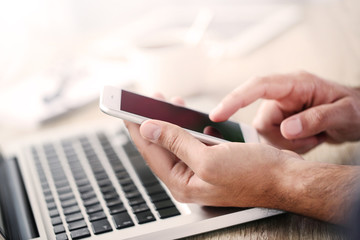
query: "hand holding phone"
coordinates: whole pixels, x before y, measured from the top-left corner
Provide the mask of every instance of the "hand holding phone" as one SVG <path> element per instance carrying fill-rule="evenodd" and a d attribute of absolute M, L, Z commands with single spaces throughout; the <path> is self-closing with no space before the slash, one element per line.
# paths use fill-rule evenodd
<path fill-rule="evenodd" d="M 100 101 L 100 109 L 104 112 L 112 116 L 140 124 L 147 119 L 154 119 L 169 122 L 177 125 L 185 129 L 204 143 L 213 145 L 228 141 L 235 142 L 258 142 L 258 137 L 255 129 L 249 126 L 231 121 L 218 122 L 214 122 L 209 119 L 208 114 L 203 113 L 163 101 L 133 93 L 128 91 L 109 86 L 105 86 L 101 92 Z"/>

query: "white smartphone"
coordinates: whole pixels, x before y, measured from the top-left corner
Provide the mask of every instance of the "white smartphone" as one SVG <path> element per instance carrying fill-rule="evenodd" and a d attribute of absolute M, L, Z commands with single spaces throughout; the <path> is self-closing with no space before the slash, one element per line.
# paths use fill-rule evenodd
<path fill-rule="evenodd" d="M 207 144 L 213 145 L 228 141 L 235 142 L 258 142 L 258 136 L 255 129 L 247 125 L 231 121 L 218 122 L 214 122 L 209 119 L 208 114 L 203 113 L 163 101 L 141 95 L 128 91 L 109 86 L 105 86 L 102 90 L 100 97 L 100 109 L 104 112 L 112 116 L 116 117 L 139 124 L 148 119 L 154 119 L 169 122 L 177 125 L 185 129 L 201 141 Z"/>

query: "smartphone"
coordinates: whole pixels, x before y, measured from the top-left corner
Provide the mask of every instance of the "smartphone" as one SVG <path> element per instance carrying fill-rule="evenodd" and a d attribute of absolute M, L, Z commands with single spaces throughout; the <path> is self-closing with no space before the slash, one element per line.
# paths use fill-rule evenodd
<path fill-rule="evenodd" d="M 145 96 L 121 89 L 109 86 L 105 86 L 102 90 L 100 96 L 100 109 L 106 114 L 139 124 L 148 119 L 154 119 L 169 122 L 177 125 L 185 129 L 201 141 L 207 144 L 213 145 L 225 142 L 258 142 L 258 136 L 256 130 L 250 126 L 232 121 L 214 122 L 210 120 L 208 114 L 197 111 L 181 106 L 175 105 L 170 103 Z"/>

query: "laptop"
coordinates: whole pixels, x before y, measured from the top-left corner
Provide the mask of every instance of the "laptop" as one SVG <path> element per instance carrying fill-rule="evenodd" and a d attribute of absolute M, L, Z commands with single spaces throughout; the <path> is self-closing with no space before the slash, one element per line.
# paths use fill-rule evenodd
<path fill-rule="evenodd" d="M 184 204 L 176 201 L 165 186 L 151 171 L 133 144 L 123 124 L 115 126 L 106 126 L 102 125 L 81 128 L 76 126 L 50 131 L 15 144 L 7 144 L 0 159 L 0 239 L 161 239 L 176 239 L 272 216 L 283 213 L 277 210 L 257 208 L 228 208 L 210 207 L 193 204 Z"/>

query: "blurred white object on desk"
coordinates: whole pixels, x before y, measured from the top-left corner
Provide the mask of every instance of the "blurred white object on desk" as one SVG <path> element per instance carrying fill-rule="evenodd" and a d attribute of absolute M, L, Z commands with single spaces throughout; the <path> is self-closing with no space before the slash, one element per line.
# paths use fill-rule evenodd
<path fill-rule="evenodd" d="M 18 126 L 24 128 L 32 128 L 61 115 L 97 100 L 99 95 L 99 92 L 103 85 L 110 85 L 124 87 L 132 83 L 128 75 L 127 69 L 122 62 L 105 61 L 96 59 L 83 59 L 78 62 L 72 71 L 63 73 L 33 76 L 20 82 L 0 90 L 0 124 L 7 125 Z"/>

